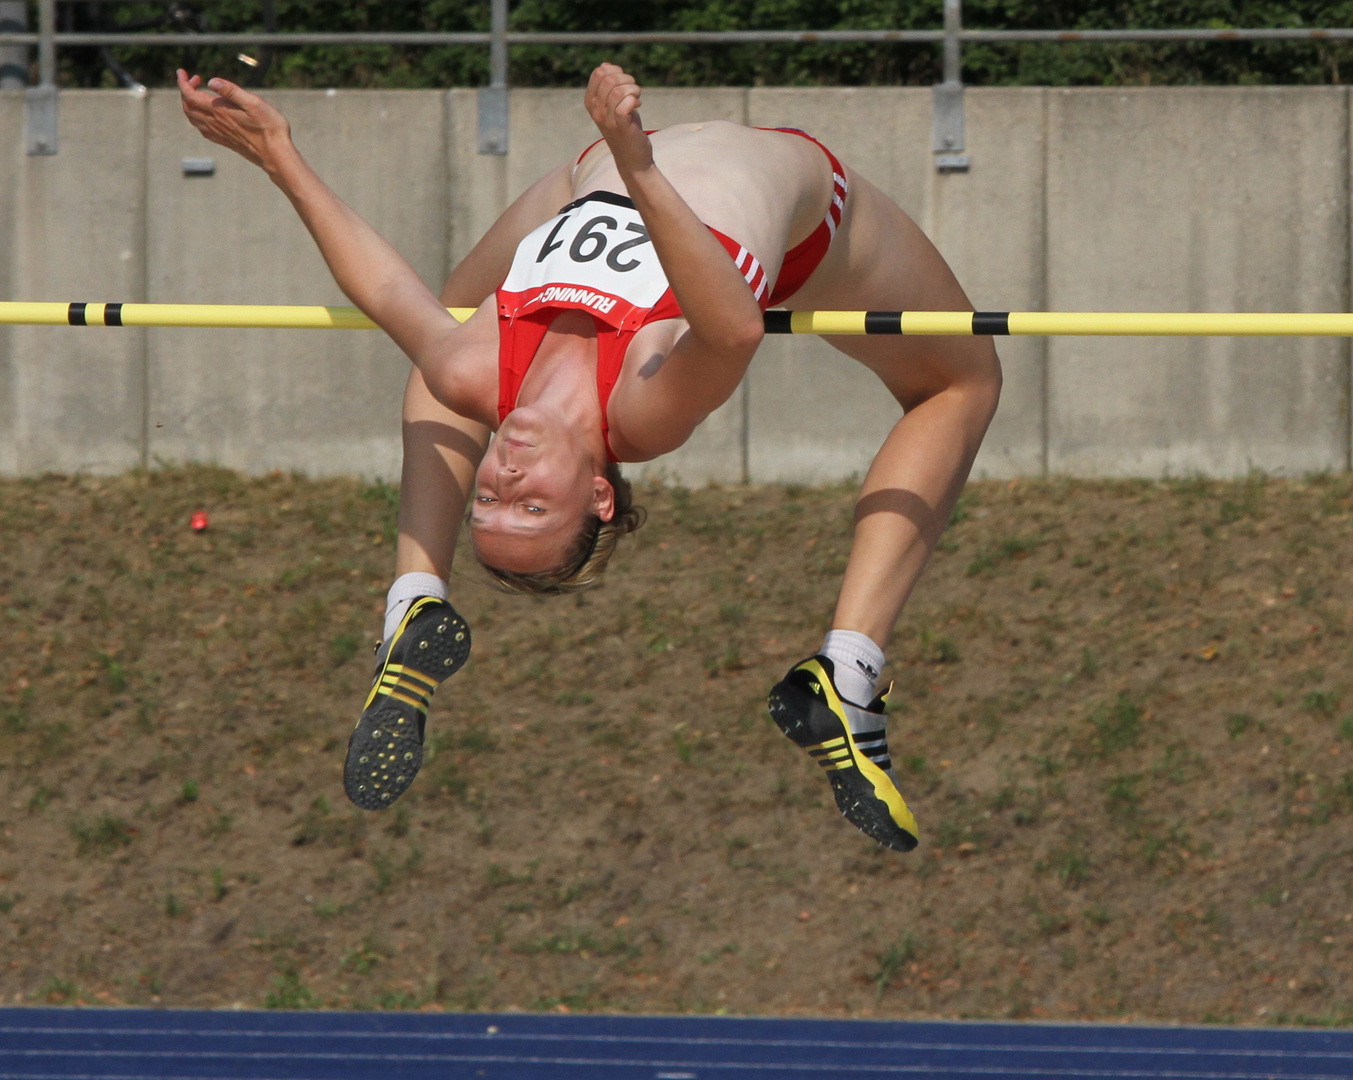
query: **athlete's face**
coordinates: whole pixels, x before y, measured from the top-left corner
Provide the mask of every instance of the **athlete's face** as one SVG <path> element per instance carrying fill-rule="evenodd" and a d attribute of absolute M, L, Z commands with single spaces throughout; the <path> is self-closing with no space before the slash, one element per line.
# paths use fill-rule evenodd
<path fill-rule="evenodd" d="M 505 418 L 478 468 L 470 522 L 472 541 L 477 558 L 486 565 L 510 572 L 529 573 L 558 569 L 568 557 L 570 546 L 591 514 L 608 521 L 613 513 L 613 489 L 598 471 L 587 441 L 550 413 L 531 407 L 520 407 Z"/>

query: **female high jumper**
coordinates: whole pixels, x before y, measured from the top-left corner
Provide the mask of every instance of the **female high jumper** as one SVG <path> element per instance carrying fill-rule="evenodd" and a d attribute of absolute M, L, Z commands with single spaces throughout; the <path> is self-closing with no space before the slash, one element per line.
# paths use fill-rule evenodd
<path fill-rule="evenodd" d="M 225 80 L 177 74 L 184 112 L 201 134 L 262 167 L 295 207 L 344 293 L 391 337 L 414 364 L 404 398 L 404 457 L 396 570 L 373 687 L 349 743 L 344 782 L 349 798 L 365 809 L 385 808 L 406 790 L 420 766 L 426 712 L 434 689 L 469 657 L 470 630 L 448 602 L 448 580 L 459 526 L 468 505 L 473 552 L 500 584 L 518 591 L 563 593 L 594 582 L 621 536 L 643 520 L 615 463 L 647 461 L 677 448 L 737 388 L 763 336 L 763 309 L 972 310 L 953 273 L 914 222 L 882 193 L 805 132 L 706 121 L 646 132 L 638 116 L 642 89 L 623 69 L 604 63 L 591 75 L 584 104 L 602 137 L 575 160 L 550 171 L 513 203 L 452 273 L 438 299 L 386 242 L 319 179 L 294 148 L 286 119 L 264 100 Z M 875 841 L 904 852 L 917 844 L 916 821 L 899 792 L 886 744 L 885 693 L 876 693 L 887 640 L 962 488 L 1000 395 L 1001 371 L 990 337 L 828 337 L 830 344 L 870 368 L 904 409 L 867 472 L 855 509 L 853 545 L 830 629 L 818 653 L 795 665 L 769 693 L 770 712 L 780 729 L 824 766 L 841 813 Z M 475 307 L 474 316 L 459 324 L 446 307 Z"/>

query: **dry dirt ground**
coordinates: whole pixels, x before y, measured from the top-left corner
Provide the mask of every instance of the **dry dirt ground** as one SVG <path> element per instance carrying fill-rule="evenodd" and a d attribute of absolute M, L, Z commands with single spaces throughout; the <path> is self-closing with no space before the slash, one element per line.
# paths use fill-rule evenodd
<path fill-rule="evenodd" d="M 387 488 L 190 468 L 104 479 L 49 478 L 0 484 L 0 984 L 4 1002 L 224 1006 L 596 1010 L 1349 1024 L 1353 1019 L 1353 673 L 1353 585 L 1347 580 L 1353 477 L 1296 481 L 976 484 L 970 488 L 888 651 L 896 690 L 892 747 L 924 837 L 909 857 L 878 848 L 838 818 L 819 770 L 773 728 L 763 709 L 766 689 L 821 639 L 847 548 L 851 493 L 840 489 L 648 489 L 651 522 L 619 554 L 604 589 L 563 602 L 502 597 L 471 569 L 453 580 L 453 597 L 476 635 L 472 662 L 438 693 L 429 723 L 431 761 L 398 809 L 369 816 L 347 805 L 339 783 L 343 744 L 365 692 L 390 562 L 395 492 Z M 196 509 L 212 515 L 204 535 L 187 528 Z"/>

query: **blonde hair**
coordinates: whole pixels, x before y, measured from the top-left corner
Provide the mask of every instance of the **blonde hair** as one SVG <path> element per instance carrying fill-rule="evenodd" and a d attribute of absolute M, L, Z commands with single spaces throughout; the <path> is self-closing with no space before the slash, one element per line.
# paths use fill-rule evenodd
<path fill-rule="evenodd" d="M 597 584 L 612 556 L 621 537 L 638 529 L 647 520 L 644 508 L 634 505 L 631 484 L 621 474 L 618 465 L 612 462 L 606 466 L 605 477 L 614 489 L 614 514 L 609 522 L 591 514 L 571 545 L 563 564 L 551 570 L 532 572 L 505 571 L 481 562 L 485 570 L 500 588 L 507 592 L 536 595 L 559 595 L 579 592 Z"/>

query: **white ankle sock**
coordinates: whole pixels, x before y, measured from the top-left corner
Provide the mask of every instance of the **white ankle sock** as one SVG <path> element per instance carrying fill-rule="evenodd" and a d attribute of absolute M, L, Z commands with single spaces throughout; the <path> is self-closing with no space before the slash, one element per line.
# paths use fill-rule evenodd
<path fill-rule="evenodd" d="M 880 673 L 885 660 L 883 652 L 871 638 L 861 633 L 843 630 L 831 630 L 825 638 L 819 653 L 832 660 L 834 667 L 833 681 L 839 694 L 848 701 L 866 707 L 874 697 Z"/>
<path fill-rule="evenodd" d="M 387 641 L 393 635 L 404 615 L 415 600 L 424 596 L 434 596 L 445 601 L 449 596 L 449 587 L 446 581 L 436 575 L 420 572 L 411 572 L 398 577 L 388 591 L 384 624 L 383 639 Z"/>

